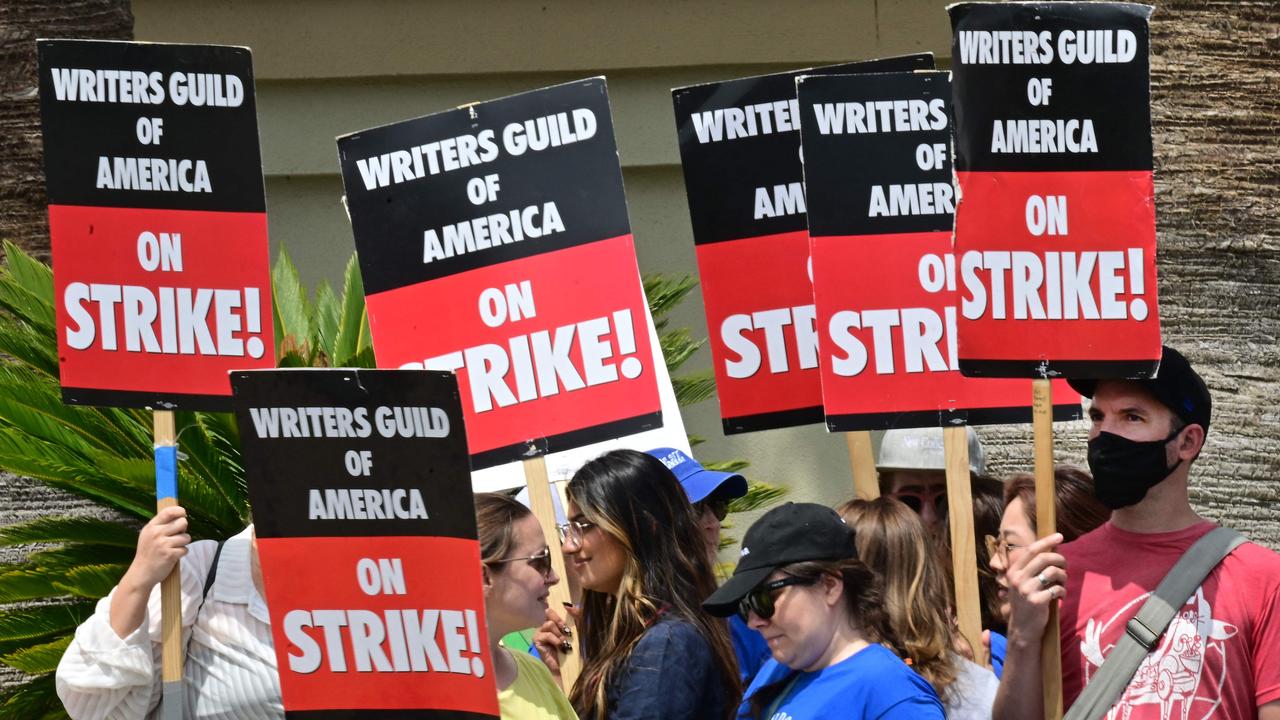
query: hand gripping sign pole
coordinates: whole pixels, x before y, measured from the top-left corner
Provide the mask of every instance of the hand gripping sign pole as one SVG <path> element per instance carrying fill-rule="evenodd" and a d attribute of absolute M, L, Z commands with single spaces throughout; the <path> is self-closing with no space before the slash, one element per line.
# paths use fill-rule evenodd
<path fill-rule="evenodd" d="M 162 635 L 162 720 L 180 720 L 185 705 L 183 695 L 183 659 L 181 599 L 181 559 L 161 583 Z M 174 412 L 170 411 L 153 411 L 157 512 L 177 505 L 177 451 Z"/>
<path fill-rule="evenodd" d="M 523 463 L 531 508 L 541 527 L 544 536 L 550 540 L 558 537 L 554 507 L 544 455 L 534 457 L 525 459 Z M 566 626 L 572 627 L 573 623 L 567 608 L 572 602 L 563 553 L 554 550 L 550 553 L 553 569 L 561 581 L 549 589 L 549 605 L 562 615 Z M 578 651 L 559 652 L 560 679 L 566 692 L 574 685 L 581 669 L 581 657 Z"/>
<path fill-rule="evenodd" d="M 1052 413 L 1052 385 L 1049 379 L 1037 379 L 1033 381 L 1033 417 L 1036 514 L 1038 537 L 1044 537 L 1056 532 L 1056 497 L 1054 473 Z M 1042 663 L 1045 718 L 1061 718 L 1063 711 L 1059 616 L 1059 603 L 1055 598 L 1051 603 L 1049 617 L 1042 645 Z"/>

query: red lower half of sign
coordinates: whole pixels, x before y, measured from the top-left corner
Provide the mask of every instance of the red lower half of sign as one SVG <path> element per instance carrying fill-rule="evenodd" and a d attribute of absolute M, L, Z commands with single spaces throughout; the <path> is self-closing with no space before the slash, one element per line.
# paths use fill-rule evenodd
<path fill-rule="evenodd" d="M 49 207 L 61 384 L 68 401 L 93 404 L 201 409 L 223 408 L 230 395 L 229 370 L 275 367 L 265 214 L 68 206 Z"/>
<path fill-rule="evenodd" d="M 961 374 L 957 349 L 956 294 L 947 279 L 947 268 L 953 265 L 950 232 L 813 238 L 814 283 L 820 343 L 823 401 L 829 429 L 839 431 L 939 425 L 951 421 L 981 424 L 1025 421 L 1030 418 L 1031 388 L 1030 381 L 969 378 Z M 1060 417 L 1080 416 L 1080 397 L 1060 380 L 1054 387 L 1054 403 L 1061 406 Z"/>
<path fill-rule="evenodd" d="M 802 231 L 698 245 L 696 249 L 721 413 L 726 433 L 776 428 L 821 421 L 821 382 L 818 372 L 818 340 L 809 268 L 809 242 L 807 232 Z"/>
<path fill-rule="evenodd" d="M 380 368 L 421 367 L 457 371 L 473 464 L 489 465 L 518 458 L 523 443 L 555 439 L 546 449 L 559 450 L 640 430 L 661 411 L 645 304 L 630 235 L 519 259 L 372 295 L 367 299 L 376 357 Z M 604 437 L 592 429 L 608 428 Z"/>
<path fill-rule="evenodd" d="M 986 376 L 1027 377 L 1045 372 L 1099 377 L 1149 374 L 1160 355 L 1160 331 L 1155 263 L 1156 245 L 1152 172 L 1097 171 L 1093 172 L 958 172 L 962 201 L 956 210 L 955 273 L 960 298 L 958 302 L 959 353 L 964 371 Z"/>
<path fill-rule="evenodd" d="M 475 540 L 433 537 L 259 538 L 258 543 L 284 702 L 287 711 L 428 710 L 497 715 L 496 689 L 485 624 L 479 549 Z"/>

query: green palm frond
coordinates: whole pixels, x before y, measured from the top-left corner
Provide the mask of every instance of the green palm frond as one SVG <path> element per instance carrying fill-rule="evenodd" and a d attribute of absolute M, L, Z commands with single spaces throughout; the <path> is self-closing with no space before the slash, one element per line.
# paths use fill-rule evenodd
<path fill-rule="evenodd" d="M 54 675 L 50 673 L 5 689 L 0 694 L 0 717 L 9 718 L 19 718 L 33 720 L 44 720 L 48 718 L 60 718 L 65 720 L 66 716 L 61 703 L 56 694 Z"/>
<path fill-rule="evenodd" d="M 369 367 L 373 366 L 371 334 L 365 306 L 365 300 L 362 280 L 356 255 L 354 253 L 349 260 L 344 271 L 344 284 L 341 302 L 341 317 L 333 350 L 333 356 L 341 367 Z M 363 354 L 369 355 L 367 360 L 357 361 Z"/>
<path fill-rule="evenodd" d="M 91 517 L 44 517 L 0 528 L 0 545 L 14 545 L 38 543 L 86 543 L 127 548 L 132 551 L 137 545 L 137 530 L 118 523 Z"/>
<path fill-rule="evenodd" d="M 72 632 L 93 613 L 95 604 L 91 602 L 78 602 L 70 604 L 47 605 L 27 608 L 0 613 L 0 642 L 43 640 L 52 635 Z"/>
<path fill-rule="evenodd" d="M 709 399 L 715 395 L 715 380 L 711 370 L 707 370 L 699 372 L 686 374 L 682 376 L 672 376 L 672 385 L 678 404 L 684 406 L 695 404 Z"/>
<path fill-rule="evenodd" d="M 28 674 L 35 675 L 51 673 L 55 670 L 60 659 L 73 637 L 67 635 L 51 641 L 29 646 L 20 650 L 0 656 L 0 662 Z"/>
<path fill-rule="evenodd" d="M 54 581 L 53 586 L 64 593 L 84 598 L 97 599 L 106 596 L 118 582 L 128 568 L 128 564 L 103 564 L 81 566 L 66 572 L 64 579 Z"/>

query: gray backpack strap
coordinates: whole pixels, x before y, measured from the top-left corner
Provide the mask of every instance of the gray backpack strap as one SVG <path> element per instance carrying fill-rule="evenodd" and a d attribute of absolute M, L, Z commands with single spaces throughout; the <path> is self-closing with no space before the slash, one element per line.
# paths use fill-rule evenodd
<path fill-rule="evenodd" d="M 1175 615 L 1223 558 L 1247 539 L 1231 528 L 1218 527 L 1196 541 L 1182 556 L 1143 605 L 1135 617 L 1128 622 L 1125 634 L 1120 637 L 1100 668 L 1065 715 L 1063 720 L 1096 720 L 1103 717 L 1120 697 L 1145 657 L 1153 650 Z"/>

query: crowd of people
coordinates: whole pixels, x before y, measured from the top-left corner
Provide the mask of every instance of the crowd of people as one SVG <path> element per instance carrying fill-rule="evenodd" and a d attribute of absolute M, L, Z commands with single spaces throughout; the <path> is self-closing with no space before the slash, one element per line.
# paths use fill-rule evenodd
<path fill-rule="evenodd" d="M 1089 471 L 1065 465 L 1056 469 L 1056 533 L 1037 537 L 1034 479 L 1023 473 L 999 480 L 986 476 L 981 444 L 969 431 L 975 540 L 983 573 L 983 652 L 975 654 L 957 629 L 952 576 L 967 569 L 951 568 L 941 430 L 888 431 L 880 448 L 881 498 L 849 500 L 837 509 L 792 501 L 772 508 L 746 530 L 733 572 L 717 583 L 720 529 L 730 502 L 748 491 L 741 474 L 709 471 L 679 449 L 615 450 L 586 463 L 570 480 L 560 538 L 547 538 L 529 509 L 505 494 L 478 494 L 475 500 L 489 641 L 502 718 L 610 720 L 1044 718 L 1041 651 L 1052 604 L 1059 603 L 1064 708 L 1070 707 L 1088 683 L 1106 681 L 1118 694 L 1084 717 L 1280 720 L 1280 555 L 1246 541 L 1213 565 L 1188 599 L 1172 598 L 1173 621 L 1142 639 L 1145 655 L 1130 680 L 1103 662 L 1134 628 L 1134 615 L 1188 549 L 1217 526 L 1194 512 L 1189 499 L 1190 471 L 1204 446 L 1212 406 L 1207 386 L 1181 354 L 1165 347 L 1158 379 L 1072 381 L 1090 402 Z M 136 557 L 122 580 L 77 632 L 57 671 L 57 691 L 72 718 L 138 718 L 154 715 L 162 693 L 158 584 L 181 557 L 188 718 L 280 718 L 283 710 L 252 527 L 223 543 L 190 540 L 181 507 L 159 512 L 140 534 Z M 562 552 L 582 595 L 572 607 L 548 607 L 556 552 Z M 575 682 L 563 687 L 558 670 L 564 653 L 578 653 L 583 667 Z M 532 651 L 504 645 L 501 637 L 536 626 Z"/>

